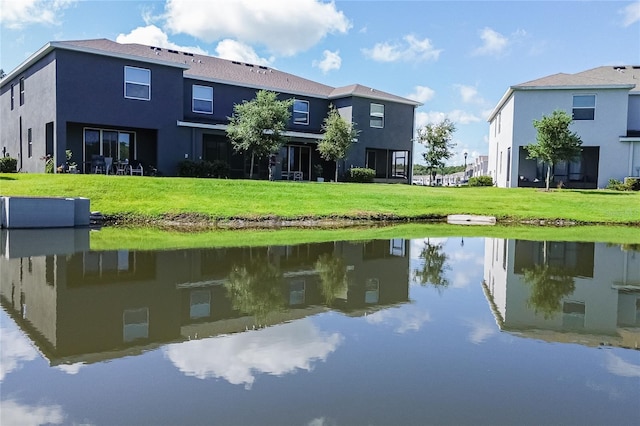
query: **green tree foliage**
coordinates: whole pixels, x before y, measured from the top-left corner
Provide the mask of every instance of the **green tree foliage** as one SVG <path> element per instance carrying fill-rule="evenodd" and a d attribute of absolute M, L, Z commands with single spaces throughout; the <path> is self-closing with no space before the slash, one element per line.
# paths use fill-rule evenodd
<path fill-rule="evenodd" d="M 444 166 L 439 169 L 441 174 L 444 175 L 451 174 L 464 171 L 466 166 L 461 165 L 459 166 Z M 430 171 L 428 167 L 424 165 L 420 164 L 413 164 L 413 175 L 416 176 L 429 175 Z"/>
<path fill-rule="evenodd" d="M 564 268 L 557 266 L 543 265 L 536 265 L 532 268 L 523 270 L 524 276 L 524 281 L 532 286 L 531 293 L 528 302 L 534 309 L 536 313 L 542 313 L 545 319 L 550 319 L 562 308 L 561 303 L 562 298 L 571 295 L 575 289 L 574 277 Z"/>
<path fill-rule="evenodd" d="M 445 161 L 453 156 L 452 149 L 456 146 L 451 140 L 453 134 L 456 130 L 455 124 L 446 118 L 438 124 L 430 123 L 418 130 L 418 142 L 425 146 L 426 150 L 423 154 L 427 169 L 428 169 L 433 183 L 438 170 L 445 166 Z"/>
<path fill-rule="evenodd" d="M 529 159 L 538 159 L 543 161 L 547 164 L 546 183 L 546 190 L 549 190 L 550 182 L 552 178 L 551 173 L 554 165 L 562 161 L 570 161 L 580 155 L 582 141 L 576 133 L 569 130 L 572 119 L 565 111 L 560 110 L 556 110 L 549 116 L 543 116 L 541 120 L 534 120 L 533 125 L 537 131 L 537 143 L 525 146 Z"/>
<path fill-rule="evenodd" d="M 320 289 L 327 305 L 331 306 L 338 295 L 346 293 L 348 284 L 347 270 L 344 260 L 331 254 L 322 254 L 316 262 L 315 267 L 319 274 L 320 278 Z"/>
<path fill-rule="evenodd" d="M 415 270 L 415 275 L 421 285 L 425 285 L 429 284 L 434 286 L 439 289 L 445 288 L 449 286 L 449 281 L 445 276 L 445 271 L 451 268 L 447 265 L 448 256 L 444 252 L 442 243 L 432 243 L 427 239 L 419 257 L 423 262 L 421 268 Z"/>
<path fill-rule="evenodd" d="M 279 268 L 272 264 L 264 256 L 256 256 L 246 264 L 234 266 L 227 280 L 224 284 L 231 299 L 233 308 L 249 315 L 254 315 L 258 324 L 266 324 L 269 314 L 273 312 L 283 311 L 285 309 L 286 301 L 282 285 L 283 281 L 282 273 Z"/>
<path fill-rule="evenodd" d="M 253 175 L 255 157 L 262 157 L 278 151 L 285 142 L 285 138 L 282 134 L 291 116 L 292 99 L 279 101 L 276 93 L 260 89 L 253 100 L 234 105 L 234 115 L 229 118 L 230 122 L 226 133 L 231 140 L 235 150 L 241 152 L 249 152 L 251 157 L 250 179 Z"/>
<path fill-rule="evenodd" d="M 337 109 L 332 104 L 328 114 L 325 119 L 322 127 L 324 132 L 322 139 L 318 144 L 317 149 L 323 159 L 336 162 L 335 179 L 337 183 L 338 177 L 338 161 L 345 158 L 350 147 L 359 132 L 355 127 L 355 123 L 350 123 L 341 117 Z"/>

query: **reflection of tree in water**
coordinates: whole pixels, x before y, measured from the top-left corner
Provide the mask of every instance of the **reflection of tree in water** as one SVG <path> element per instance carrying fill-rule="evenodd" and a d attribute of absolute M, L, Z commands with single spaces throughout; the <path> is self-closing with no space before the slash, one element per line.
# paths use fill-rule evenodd
<path fill-rule="evenodd" d="M 348 285 L 346 266 L 343 259 L 331 254 L 322 254 L 316 262 L 315 267 L 319 274 L 320 278 L 321 291 L 327 305 L 331 306 L 338 295 L 345 293 Z"/>
<path fill-rule="evenodd" d="M 528 302 L 533 307 L 536 314 L 542 312 L 545 319 L 551 319 L 562 307 L 560 301 L 565 297 L 573 293 L 575 289 L 574 277 L 569 270 L 560 266 L 553 266 L 542 264 L 529 268 L 523 269 L 524 281 L 533 286 L 531 292 Z"/>
<path fill-rule="evenodd" d="M 245 265 L 234 265 L 225 286 L 232 302 L 233 308 L 247 314 L 253 315 L 259 323 L 264 323 L 270 313 L 284 310 L 286 301 L 282 286 L 283 278 L 281 271 L 264 257 L 259 256 L 252 259 Z"/>
<path fill-rule="evenodd" d="M 449 286 L 450 282 L 445 276 L 445 271 L 451 269 L 447 264 L 448 257 L 444 251 L 442 243 L 434 244 L 427 240 L 419 256 L 420 259 L 424 260 L 422 267 L 415 270 L 415 275 L 421 285 L 432 285 L 439 289 L 445 288 Z"/>

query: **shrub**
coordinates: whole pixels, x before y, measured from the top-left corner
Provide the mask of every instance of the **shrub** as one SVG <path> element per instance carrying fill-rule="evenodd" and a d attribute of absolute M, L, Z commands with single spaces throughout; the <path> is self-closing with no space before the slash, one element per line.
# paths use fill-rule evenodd
<path fill-rule="evenodd" d="M 632 190 L 632 185 L 634 184 L 630 181 L 625 180 L 625 182 L 612 178 L 608 180 L 608 183 L 606 189 L 609 189 L 619 191 L 628 191 Z"/>
<path fill-rule="evenodd" d="M 626 177 L 624 181 L 624 185 L 628 188 L 628 190 L 636 191 L 640 191 L 640 178 L 638 177 Z"/>
<path fill-rule="evenodd" d="M 178 176 L 183 177 L 209 178 L 211 177 L 224 178 L 228 177 L 230 170 L 229 165 L 225 162 L 220 160 L 216 160 L 212 162 L 206 161 L 201 161 L 197 162 L 190 160 L 184 160 L 178 163 Z"/>
<path fill-rule="evenodd" d="M 469 178 L 468 182 L 468 186 L 474 187 L 481 186 L 493 186 L 493 181 L 491 176 L 477 176 Z"/>
<path fill-rule="evenodd" d="M 0 172 L 3 173 L 13 173 L 17 172 L 17 159 L 9 157 L 1 157 L 0 160 Z"/>
<path fill-rule="evenodd" d="M 375 176 L 375 170 L 368 168 L 351 168 L 349 171 L 349 180 L 353 182 L 364 183 L 372 183 Z"/>

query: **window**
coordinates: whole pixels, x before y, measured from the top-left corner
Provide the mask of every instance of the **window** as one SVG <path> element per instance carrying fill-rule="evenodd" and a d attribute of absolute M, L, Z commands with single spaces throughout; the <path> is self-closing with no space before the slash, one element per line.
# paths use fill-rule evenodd
<path fill-rule="evenodd" d="M 392 177 L 397 178 L 408 179 L 408 163 L 407 159 L 409 154 L 408 151 L 393 151 L 392 154 L 392 166 L 393 168 L 392 173 Z"/>
<path fill-rule="evenodd" d="M 210 316 L 211 310 L 211 294 L 210 290 L 193 290 L 190 295 L 190 318 L 193 319 L 206 318 Z"/>
<path fill-rule="evenodd" d="M 30 159 L 33 155 L 33 147 L 32 132 L 32 128 L 28 128 L 27 134 L 28 148 L 28 156 Z"/>
<path fill-rule="evenodd" d="M 213 88 L 208 86 L 192 85 L 192 112 L 198 113 L 213 114 Z"/>
<path fill-rule="evenodd" d="M 144 308 L 123 310 L 123 341 L 126 343 L 134 341 L 138 339 L 147 339 L 149 335 L 149 313 L 148 308 Z"/>
<path fill-rule="evenodd" d="M 14 84 L 11 84 L 10 89 L 10 105 L 12 111 L 14 108 Z"/>
<path fill-rule="evenodd" d="M 368 278 L 365 283 L 365 303 L 370 304 L 378 303 L 379 299 L 379 280 L 376 278 Z"/>
<path fill-rule="evenodd" d="M 301 100 L 294 100 L 293 108 L 293 112 L 294 124 L 298 124 L 307 125 L 309 124 L 309 102 Z"/>
<path fill-rule="evenodd" d="M 150 69 L 145 69 L 126 66 L 124 68 L 125 77 L 124 92 L 124 98 L 144 100 L 150 100 L 151 91 L 150 87 L 151 83 Z"/>
<path fill-rule="evenodd" d="M 379 128 L 384 128 L 384 105 L 380 104 L 370 103 L 370 127 Z"/>
<path fill-rule="evenodd" d="M 499 112 L 498 115 L 498 123 L 497 121 L 498 126 L 497 131 L 499 135 L 501 132 L 501 112 Z"/>
<path fill-rule="evenodd" d="M 24 78 L 21 78 L 19 82 L 20 94 L 20 104 L 21 106 L 24 105 L 24 93 L 25 89 L 24 82 Z"/>
<path fill-rule="evenodd" d="M 290 283 L 289 288 L 289 305 L 300 305 L 305 303 L 305 280 L 295 280 Z"/>
<path fill-rule="evenodd" d="M 595 116 L 595 109 L 596 95 L 574 95 L 573 98 L 573 111 L 572 109 L 573 120 L 594 120 Z"/>

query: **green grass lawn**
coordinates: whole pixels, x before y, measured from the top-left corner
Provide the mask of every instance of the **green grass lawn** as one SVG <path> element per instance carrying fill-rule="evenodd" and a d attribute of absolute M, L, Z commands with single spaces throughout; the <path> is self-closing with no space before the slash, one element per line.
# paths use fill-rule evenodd
<path fill-rule="evenodd" d="M 91 211 L 99 211 L 106 215 L 129 215 L 141 218 L 158 218 L 167 214 L 198 214 L 217 219 L 241 218 L 254 219 L 273 217 L 288 219 L 341 217 L 348 218 L 373 218 L 388 217 L 413 218 L 441 217 L 451 214 L 471 214 L 496 216 L 500 220 L 554 220 L 558 219 L 587 223 L 640 225 L 640 193 L 602 190 L 556 190 L 548 192 L 527 188 L 508 189 L 489 187 L 474 188 L 462 187 L 427 187 L 406 185 L 262 181 L 123 176 L 57 174 L 0 174 L 0 194 L 6 196 L 86 197 L 91 200 Z"/>

